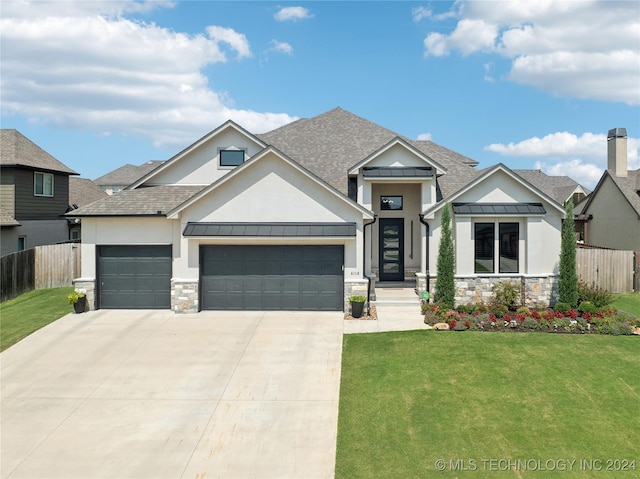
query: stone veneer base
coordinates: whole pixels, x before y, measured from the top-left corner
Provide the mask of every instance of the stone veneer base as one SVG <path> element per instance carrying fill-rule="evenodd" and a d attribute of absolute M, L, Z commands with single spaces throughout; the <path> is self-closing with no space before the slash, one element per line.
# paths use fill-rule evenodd
<path fill-rule="evenodd" d="M 79 278 L 73 280 L 73 285 L 76 291 L 80 293 L 84 293 L 86 298 L 86 311 L 95 310 L 96 308 L 95 299 L 96 301 L 95 292 L 95 279 L 90 279 Z"/>
<path fill-rule="evenodd" d="M 177 314 L 184 314 L 197 313 L 199 310 L 199 285 L 198 281 L 188 280 L 171 280 L 171 309 Z"/>
<path fill-rule="evenodd" d="M 545 306 L 554 306 L 558 298 L 558 291 L 557 287 L 558 277 L 554 275 L 547 276 L 513 276 L 501 277 L 495 276 L 455 277 L 456 288 L 455 301 L 456 305 L 471 303 L 488 303 L 493 295 L 491 289 L 494 284 L 504 282 L 516 282 L 520 284 L 523 292 L 525 306 L 532 306 L 540 303 Z M 434 294 L 437 296 L 435 276 L 427 278 L 427 274 L 417 273 L 416 277 L 418 295 L 427 290 L 427 283 L 429 283 L 429 289 L 433 302 Z"/>

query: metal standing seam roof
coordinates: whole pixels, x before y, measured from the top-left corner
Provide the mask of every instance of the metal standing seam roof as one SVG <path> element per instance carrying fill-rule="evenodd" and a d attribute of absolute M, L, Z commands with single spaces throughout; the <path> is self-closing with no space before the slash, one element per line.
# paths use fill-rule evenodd
<path fill-rule="evenodd" d="M 427 177 L 433 177 L 433 171 L 431 167 L 363 167 L 363 177 L 388 178 L 407 178 L 418 177 L 422 178 Z"/>
<path fill-rule="evenodd" d="M 248 223 L 236 222 L 232 223 L 188 222 L 183 232 L 183 236 L 188 237 L 236 236 L 267 237 L 352 237 L 356 235 L 356 224 L 348 222 L 342 223 Z"/>
<path fill-rule="evenodd" d="M 506 214 L 517 215 L 535 215 L 546 214 L 546 211 L 541 203 L 453 203 L 452 205 L 454 214 L 494 215 L 502 215 Z"/>

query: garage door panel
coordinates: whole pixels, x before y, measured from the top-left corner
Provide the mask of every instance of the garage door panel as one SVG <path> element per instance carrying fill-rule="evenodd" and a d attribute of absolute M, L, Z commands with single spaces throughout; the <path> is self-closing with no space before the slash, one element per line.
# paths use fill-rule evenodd
<path fill-rule="evenodd" d="M 118 309 L 170 309 L 171 274 L 172 270 L 171 259 L 171 246 L 106 245 L 98 247 L 99 301 L 101 308 Z"/>
<path fill-rule="evenodd" d="M 241 246 L 230 245 L 228 246 L 203 246 L 201 250 L 202 294 L 201 299 L 202 309 L 291 310 L 343 310 L 343 246 L 285 246 L 263 245 Z M 215 283 L 216 288 L 212 288 L 213 280 L 220 280 Z"/>

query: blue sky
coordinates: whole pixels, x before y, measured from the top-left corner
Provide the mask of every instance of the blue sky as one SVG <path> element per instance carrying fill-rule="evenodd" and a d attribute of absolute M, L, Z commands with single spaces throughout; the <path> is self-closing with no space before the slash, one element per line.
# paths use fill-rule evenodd
<path fill-rule="evenodd" d="M 469 1 L 445 2 L 358 2 L 130 1 L 51 2 L 3 1 L 0 7 L 2 128 L 15 128 L 83 176 L 94 179 L 122 165 L 169 158 L 229 118 L 258 134 L 299 118 L 315 116 L 338 106 L 408 137 L 428 139 L 479 161 L 482 168 L 501 161 L 512 168 L 540 168 L 550 174 L 567 174 L 591 188 L 606 166 L 606 132 L 618 126 L 628 129 L 629 169 L 640 168 L 640 4 L 634 1 L 530 2 Z"/>

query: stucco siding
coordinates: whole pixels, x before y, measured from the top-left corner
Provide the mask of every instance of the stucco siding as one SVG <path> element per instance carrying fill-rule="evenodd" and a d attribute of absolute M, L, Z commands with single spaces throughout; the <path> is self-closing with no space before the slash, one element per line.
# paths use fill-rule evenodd
<path fill-rule="evenodd" d="M 635 211 L 622 195 L 617 187 L 610 178 L 606 177 L 592 200 L 587 213 L 594 216 L 586 225 L 586 242 L 591 245 L 595 245 L 610 248 L 624 250 L 640 251 L 640 219 Z"/>
<path fill-rule="evenodd" d="M 233 169 L 229 167 L 220 167 L 218 157 L 219 149 L 235 148 L 247 150 L 245 161 L 262 149 L 259 145 L 249 138 L 235 130 L 230 128 L 221 132 L 192 151 L 188 152 L 185 156 L 150 179 L 148 183 L 153 185 L 166 184 L 206 185 L 213 183 Z"/>

